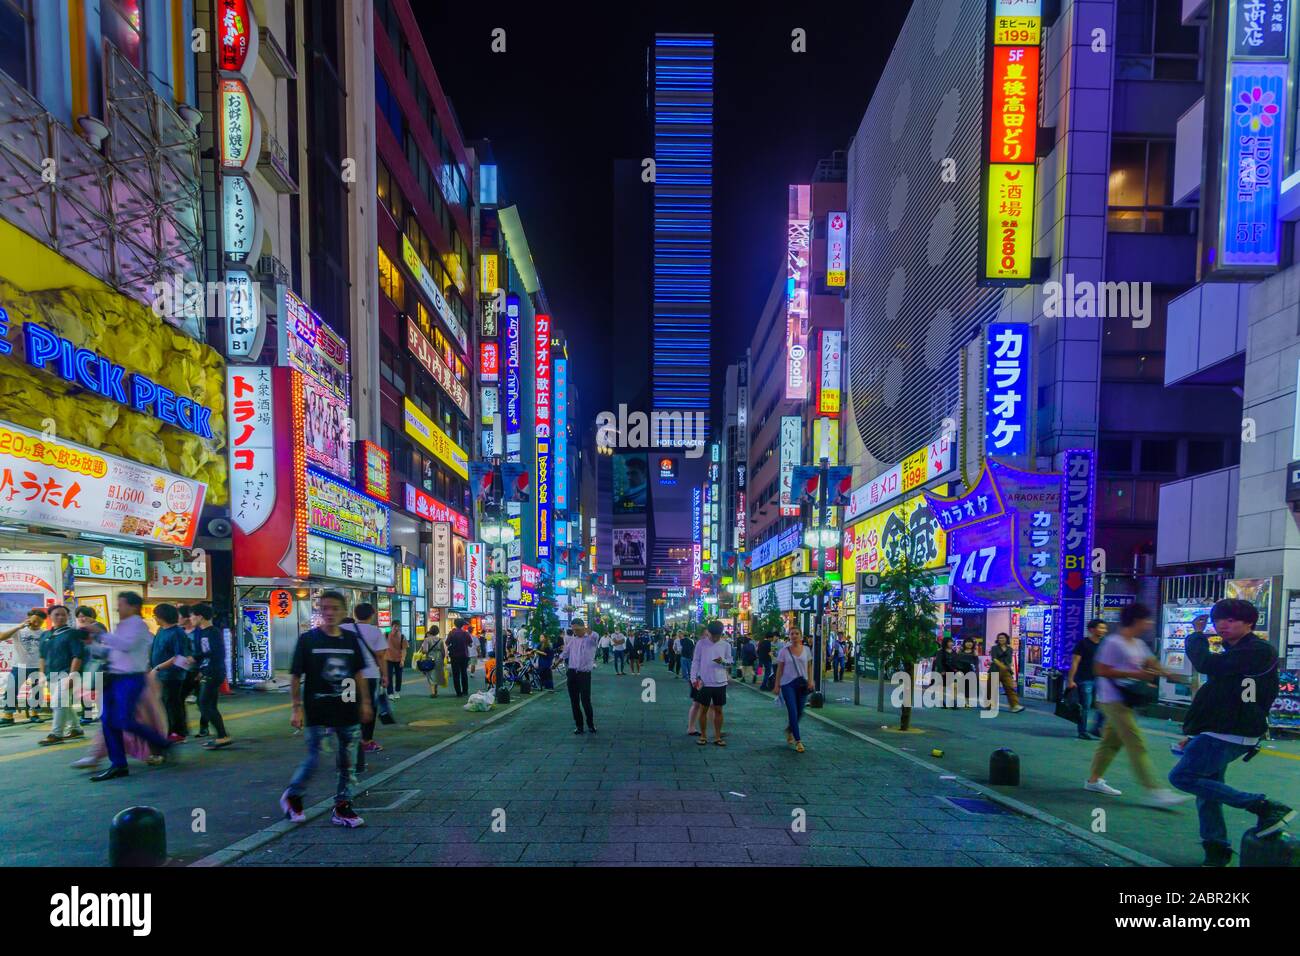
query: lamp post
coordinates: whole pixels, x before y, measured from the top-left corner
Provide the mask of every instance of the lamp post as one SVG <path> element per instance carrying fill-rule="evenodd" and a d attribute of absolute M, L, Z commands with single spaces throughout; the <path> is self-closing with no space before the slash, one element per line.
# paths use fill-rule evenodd
<path fill-rule="evenodd" d="M 814 689 L 808 699 L 808 705 L 815 708 L 821 708 L 825 702 L 822 690 L 822 627 L 825 599 L 826 551 L 838 542 L 838 531 L 829 525 L 829 511 L 827 507 L 828 459 L 824 456 L 818 465 L 819 483 L 819 497 L 817 505 L 817 525 L 806 524 L 804 531 L 804 542 L 806 546 L 820 552 L 819 565 L 819 580 L 823 583 L 817 594 L 814 628 L 815 632 L 813 666 L 815 678 Z"/>
<path fill-rule="evenodd" d="M 484 515 L 480 523 L 480 534 L 484 542 L 494 547 L 494 555 L 499 555 L 499 562 L 495 556 L 492 564 L 503 569 L 507 566 L 506 546 L 514 540 L 514 530 L 504 515 L 504 499 L 499 458 L 493 458 L 493 502 L 488 514 Z M 495 698 L 499 704 L 509 703 L 509 692 L 504 686 L 502 666 L 504 637 L 503 618 L 504 598 L 500 572 L 493 575 L 495 634 L 493 653 L 494 657 L 494 682 L 496 686 Z"/>

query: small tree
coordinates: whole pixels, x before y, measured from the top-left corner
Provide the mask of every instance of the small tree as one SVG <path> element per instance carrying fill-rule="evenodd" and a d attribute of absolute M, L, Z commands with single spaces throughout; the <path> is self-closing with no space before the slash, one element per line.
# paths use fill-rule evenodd
<path fill-rule="evenodd" d="M 524 627 L 524 633 L 529 642 L 534 645 L 539 644 L 541 637 L 546 636 L 551 643 L 557 642 L 561 632 L 561 627 L 557 612 L 553 584 L 549 575 L 543 575 L 537 593 L 537 604 L 529 614 Z"/>
<path fill-rule="evenodd" d="M 766 635 L 774 638 L 782 632 L 783 628 L 782 616 L 774 587 L 768 587 L 761 598 L 758 613 L 753 622 L 754 633 L 759 637 Z"/>
<path fill-rule="evenodd" d="M 911 690 L 916 678 L 916 666 L 919 661 L 933 654 L 936 646 L 937 610 L 930 593 L 934 577 L 910 557 L 910 549 L 903 549 L 899 559 L 881 578 L 880 602 L 873 607 L 862 640 L 862 651 L 882 662 L 881 682 L 885 680 L 885 673 L 901 671 L 909 676 L 909 692 L 901 709 L 900 730 L 910 729 L 911 707 Z"/>

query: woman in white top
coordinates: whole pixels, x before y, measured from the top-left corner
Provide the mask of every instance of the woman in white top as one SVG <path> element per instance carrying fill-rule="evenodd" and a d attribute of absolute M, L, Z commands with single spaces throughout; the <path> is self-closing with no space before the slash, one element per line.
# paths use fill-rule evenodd
<path fill-rule="evenodd" d="M 788 716 L 786 732 L 787 743 L 793 743 L 796 751 L 802 753 L 805 749 L 800 739 L 799 723 L 810 689 L 808 678 L 812 664 L 812 649 L 803 643 L 803 635 L 797 629 L 791 631 L 790 641 L 776 656 L 776 681 L 781 699 L 785 704 Z"/>

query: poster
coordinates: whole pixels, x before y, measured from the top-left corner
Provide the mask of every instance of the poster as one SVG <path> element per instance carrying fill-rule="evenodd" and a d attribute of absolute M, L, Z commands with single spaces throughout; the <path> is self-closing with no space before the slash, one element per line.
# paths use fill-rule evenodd
<path fill-rule="evenodd" d="M 613 554 L 615 567 L 640 567 L 645 565 L 647 533 L 645 528 L 627 529 L 617 529 L 613 530 Z"/>
<path fill-rule="evenodd" d="M 304 437 L 307 460 L 348 481 L 352 478 L 352 425 L 347 401 L 340 398 L 323 385 L 305 375 L 301 377 L 303 389 L 305 413 L 304 418 Z"/>
<path fill-rule="evenodd" d="M 267 681 L 272 679 L 270 628 L 270 609 L 267 603 L 254 603 L 241 605 L 241 613 L 243 624 L 243 635 L 245 674 L 247 681 Z"/>
<path fill-rule="evenodd" d="M 646 509 L 648 488 L 648 471 L 645 453 L 625 453 L 613 455 L 613 509 L 615 514 L 644 514 Z"/>
<path fill-rule="evenodd" d="M 314 533 L 386 555 L 389 550 L 389 509 L 328 474 L 310 467 L 304 478 L 307 525 Z"/>

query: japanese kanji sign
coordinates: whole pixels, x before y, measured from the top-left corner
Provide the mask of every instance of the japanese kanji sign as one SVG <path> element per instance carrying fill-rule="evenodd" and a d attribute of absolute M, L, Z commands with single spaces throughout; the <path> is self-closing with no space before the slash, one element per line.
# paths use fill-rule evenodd
<path fill-rule="evenodd" d="M 227 382 L 227 408 L 230 462 L 231 518 L 237 528 L 245 534 L 251 534 L 265 523 L 275 504 L 277 492 L 274 446 L 274 418 L 272 372 L 270 368 L 229 366 Z"/>
<path fill-rule="evenodd" d="M 1031 390 L 1030 376 L 1032 349 L 1032 328 L 1027 324 L 993 323 L 987 328 L 985 354 L 985 454 L 1009 457 L 1029 453 L 1029 434 L 1031 419 Z"/>

